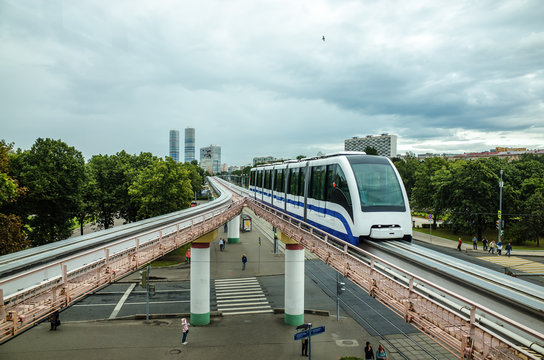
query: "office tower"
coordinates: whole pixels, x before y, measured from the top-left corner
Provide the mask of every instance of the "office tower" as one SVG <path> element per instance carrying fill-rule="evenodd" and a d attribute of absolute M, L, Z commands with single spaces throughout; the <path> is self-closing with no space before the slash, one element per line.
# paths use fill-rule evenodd
<path fill-rule="evenodd" d="M 211 146 L 204 147 L 200 149 L 200 166 L 206 170 L 211 174 L 215 174 L 221 172 L 221 147 L 216 145 L 209 145 Z"/>
<path fill-rule="evenodd" d="M 195 160 L 195 129 L 190 127 L 186 127 L 188 128 L 185 128 L 185 162 L 190 162 L 194 160 Z"/>
<path fill-rule="evenodd" d="M 345 140 L 345 151 L 363 151 L 368 146 L 372 147 L 377 150 L 378 154 L 382 156 L 393 157 L 397 155 L 397 136 L 395 135 L 382 134 L 378 136 L 373 136 L 369 135 L 363 138 L 355 137 Z"/>
<path fill-rule="evenodd" d="M 174 160 L 179 163 L 179 131 L 177 130 L 170 130 L 169 137 L 169 156 Z"/>

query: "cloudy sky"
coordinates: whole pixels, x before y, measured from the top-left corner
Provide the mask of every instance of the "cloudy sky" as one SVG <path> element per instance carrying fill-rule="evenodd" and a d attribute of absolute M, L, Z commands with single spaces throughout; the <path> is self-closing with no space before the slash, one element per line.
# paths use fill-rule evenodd
<path fill-rule="evenodd" d="M 168 130 L 196 127 L 196 149 L 213 143 L 222 146 L 222 161 L 234 166 L 249 163 L 254 156 L 290 157 L 342 150 L 345 138 L 386 133 L 398 135 L 398 151 L 458 153 L 487 150 L 496 146 L 520 146 L 544 149 L 544 2 L 540 0 L 486 1 L 396 1 L 288 0 L 110 1 L 0 0 L 0 138 L 27 150 L 38 137 L 61 139 L 81 151 L 87 159 L 94 154 L 112 154 L 124 149 L 130 153 L 149 152 L 162 157 L 168 153 Z"/>

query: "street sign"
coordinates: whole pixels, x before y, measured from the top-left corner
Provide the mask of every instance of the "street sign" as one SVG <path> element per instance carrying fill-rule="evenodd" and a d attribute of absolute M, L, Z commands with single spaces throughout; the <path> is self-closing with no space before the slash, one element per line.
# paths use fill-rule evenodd
<path fill-rule="evenodd" d="M 428 216 L 429 219 L 432 219 L 433 217 L 432 213 L 431 215 L 430 213 Z"/>
<path fill-rule="evenodd" d="M 499 209 L 498 214 L 498 219 L 501 219 L 501 212 Z"/>
<path fill-rule="evenodd" d="M 294 340 L 299 340 L 308 337 L 308 330 L 306 330 L 295 334 L 294 336 Z M 325 326 L 319 326 L 321 327 L 312 328 L 311 331 L 311 335 L 313 336 L 325 332 Z"/>

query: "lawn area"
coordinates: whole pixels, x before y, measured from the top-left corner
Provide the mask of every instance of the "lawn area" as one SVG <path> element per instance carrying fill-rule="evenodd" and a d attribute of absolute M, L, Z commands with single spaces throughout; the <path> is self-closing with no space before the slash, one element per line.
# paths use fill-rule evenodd
<path fill-rule="evenodd" d="M 455 234 L 451 231 L 447 229 L 443 228 L 432 229 L 432 235 L 440 237 L 454 241 L 457 241 L 460 236 L 463 242 L 463 243 L 471 245 L 472 243 L 472 235 Z M 516 249 L 523 250 L 544 250 L 544 241 L 541 241 L 540 247 L 536 247 L 536 242 L 526 242 L 524 245 L 514 244 L 513 245 Z M 484 234 L 487 238 L 489 242 L 493 240 L 496 242 L 498 237 L 497 231 L 492 231 Z M 430 231 L 429 228 L 413 228 L 413 231 L 418 232 L 424 234 L 429 234 Z"/>
<path fill-rule="evenodd" d="M 163 267 L 181 264 L 185 263 L 185 255 L 186 251 L 190 248 L 190 244 L 187 244 L 167 254 L 155 261 L 151 263 L 151 267 L 157 268 L 159 267 Z"/>

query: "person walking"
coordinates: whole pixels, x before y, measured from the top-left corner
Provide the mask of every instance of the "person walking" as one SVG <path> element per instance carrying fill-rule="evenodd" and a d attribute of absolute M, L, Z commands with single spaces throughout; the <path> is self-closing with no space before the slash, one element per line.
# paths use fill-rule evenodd
<path fill-rule="evenodd" d="M 473 246 L 473 250 L 477 250 L 477 238 L 475 234 L 474 237 L 472 239 Z"/>
<path fill-rule="evenodd" d="M 489 253 L 494 254 L 495 242 L 492 240 L 490 243 L 488 252 L 491 252 Z"/>
<path fill-rule="evenodd" d="M 366 345 L 364 349 L 365 355 L 365 360 L 374 360 L 374 354 L 372 346 L 371 347 L 370 342 L 366 342 Z"/>
<path fill-rule="evenodd" d="M 460 251 L 461 251 L 462 241 L 461 237 L 459 237 L 458 242 L 457 250 Z"/>
<path fill-rule="evenodd" d="M 186 251 L 185 258 L 185 263 L 190 263 L 191 255 L 191 250 L 190 248 Z"/>
<path fill-rule="evenodd" d="M 242 257 L 242 270 L 245 270 L 246 265 L 247 261 L 247 258 L 246 254 L 243 254 Z"/>
<path fill-rule="evenodd" d="M 385 350 L 381 344 L 380 343 L 378 350 L 376 352 L 376 360 L 387 360 L 387 355 Z"/>
<path fill-rule="evenodd" d="M 510 241 L 506 246 L 505 248 L 506 252 L 506 254 L 509 258 L 511 253 L 512 247 Z"/>
<path fill-rule="evenodd" d="M 221 238 L 220 237 L 219 243 L 220 251 L 223 251 L 224 247 L 224 240 Z"/>
<path fill-rule="evenodd" d="M 50 326 L 51 326 L 50 330 L 56 330 L 59 325 L 60 327 L 61 322 L 59 319 L 59 313 L 60 312 L 56 311 L 55 312 L 51 314 L 49 318 Z"/>
<path fill-rule="evenodd" d="M 482 239 L 483 249 L 485 251 L 489 250 L 488 249 L 488 241 L 486 237 L 484 235 L 483 241 Z"/>
<path fill-rule="evenodd" d="M 301 340 L 302 348 L 302 352 L 301 356 L 308 356 L 308 348 L 309 340 L 308 338 L 304 338 L 302 339 Z"/>
<path fill-rule="evenodd" d="M 187 322 L 186 318 L 182 318 L 181 320 L 182 328 L 182 334 L 183 332 L 182 339 L 182 344 L 185 345 L 187 344 L 187 336 L 189 332 L 188 326 L 191 325 Z"/>
<path fill-rule="evenodd" d="M 501 241 L 498 241 L 497 244 L 497 256 L 501 256 L 501 254 L 503 246 Z"/>

